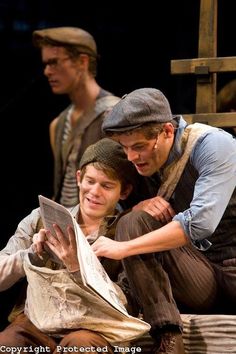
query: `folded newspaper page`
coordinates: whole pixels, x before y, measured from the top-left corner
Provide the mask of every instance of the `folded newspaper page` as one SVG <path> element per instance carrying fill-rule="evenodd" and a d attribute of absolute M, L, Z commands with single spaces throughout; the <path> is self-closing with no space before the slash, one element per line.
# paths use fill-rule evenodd
<path fill-rule="evenodd" d="M 69 225 L 73 227 L 75 232 L 77 247 L 77 255 L 80 266 L 81 277 L 85 286 L 87 286 L 108 302 L 116 309 L 130 318 L 130 316 L 119 298 L 116 288 L 92 249 L 86 238 L 70 211 L 63 206 L 45 197 L 40 195 L 39 198 L 40 209 L 43 223 L 45 228 L 55 235 L 53 224 L 57 224 L 65 235 L 67 234 L 67 228 Z M 56 256 L 52 255 L 55 261 L 59 261 Z"/>

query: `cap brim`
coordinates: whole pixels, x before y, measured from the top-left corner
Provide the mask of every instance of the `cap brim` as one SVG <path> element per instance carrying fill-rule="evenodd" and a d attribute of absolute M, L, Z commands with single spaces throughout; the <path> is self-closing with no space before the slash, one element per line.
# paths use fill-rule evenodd
<path fill-rule="evenodd" d="M 132 130 L 140 127 L 146 123 L 144 123 L 142 124 L 132 125 L 120 127 L 116 127 L 106 128 L 102 129 L 106 132 L 124 132 Z"/>
<path fill-rule="evenodd" d="M 116 126 L 116 127 L 103 128 L 103 131 L 108 132 L 124 132 L 132 130 L 140 127 L 147 124 L 152 123 L 163 123 L 172 122 L 170 121 L 174 120 L 180 116 L 178 115 L 172 115 L 169 120 L 163 121 L 164 122 L 158 121 L 152 121 L 140 123 L 141 124 L 131 125 L 119 127 Z"/>

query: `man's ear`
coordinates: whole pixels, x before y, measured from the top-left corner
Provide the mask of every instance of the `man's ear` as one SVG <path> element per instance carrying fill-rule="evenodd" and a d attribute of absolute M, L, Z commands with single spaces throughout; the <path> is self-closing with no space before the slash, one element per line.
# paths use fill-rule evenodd
<path fill-rule="evenodd" d="M 167 123 L 169 122 L 166 123 L 163 125 L 164 137 L 167 138 L 171 137 L 174 133 L 174 129 L 175 131 L 173 124 L 171 123 Z"/>
<path fill-rule="evenodd" d="M 125 190 L 122 191 L 120 195 L 120 200 L 124 200 L 127 199 L 128 195 L 129 196 L 133 189 L 133 186 L 131 184 L 127 184 Z"/>
<path fill-rule="evenodd" d="M 80 187 L 81 181 L 81 177 L 80 179 L 81 175 L 81 174 L 80 170 L 77 170 L 76 174 L 77 182 L 78 187 Z"/>
<path fill-rule="evenodd" d="M 81 70 L 83 68 L 84 70 L 84 68 L 88 69 L 89 65 L 89 55 L 85 54 L 80 54 L 79 57 L 79 62 Z"/>

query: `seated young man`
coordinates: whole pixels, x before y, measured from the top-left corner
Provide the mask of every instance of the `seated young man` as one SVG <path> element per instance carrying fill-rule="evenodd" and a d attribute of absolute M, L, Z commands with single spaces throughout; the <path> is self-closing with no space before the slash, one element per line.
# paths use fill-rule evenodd
<path fill-rule="evenodd" d="M 109 311 L 103 313 L 103 302 L 98 300 L 90 290 L 84 288 L 81 280 L 74 231 L 68 227 L 68 235 L 64 235 L 56 224 L 55 226 L 56 238 L 51 235 L 47 230 L 40 228 L 41 222 L 40 209 L 36 208 L 20 222 L 15 233 L 10 239 L 5 247 L 0 253 L 0 291 L 5 290 L 27 275 L 28 287 L 24 311 L 18 315 L 8 327 L 0 333 L 0 344 L 1 348 L 16 347 L 21 347 L 23 352 L 31 348 L 42 347 L 50 353 L 59 353 L 62 347 L 70 348 L 71 353 L 78 352 L 80 347 L 86 347 L 86 353 L 94 352 L 95 348 L 106 348 L 106 352 L 113 353 L 112 345 L 113 343 L 106 331 L 110 331 L 104 325 L 109 317 Z M 77 172 L 77 178 L 79 189 L 79 205 L 69 209 L 80 226 L 88 241 L 92 244 L 101 234 L 114 239 L 114 230 L 119 214 L 116 210 L 118 201 L 127 197 L 132 189 L 132 181 L 136 172 L 132 164 L 128 162 L 121 146 L 110 139 L 105 138 L 87 148 L 80 162 L 80 168 Z M 121 268 L 120 262 L 102 258 L 101 262 L 112 280 L 116 281 Z M 43 288 L 28 277 L 28 259 L 33 259 L 34 263 L 29 266 L 36 272 L 36 276 L 48 278 L 48 286 Z M 45 258 L 45 245 L 54 252 L 61 262 L 56 264 L 49 259 L 49 252 Z M 140 332 L 144 333 L 150 328 L 144 321 L 140 326 Z M 36 320 L 35 313 L 41 305 L 42 309 L 42 318 Z M 53 299 L 55 286 L 59 288 L 58 298 Z M 41 295 L 44 294 L 47 304 L 42 304 Z M 75 297 L 74 288 L 79 291 L 79 295 Z M 125 298 L 120 288 L 120 299 Z M 51 325 L 50 330 L 48 325 L 44 327 L 44 323 L 48 324 L 47 319 Z M 57 312 L 52 312 L 54 304 Z M 33 291 L 36 297 L 29 296 Z M 121 324 L 121 331 L 126 330 Z M 55 319 L 55 328 L 52 326 Z M 63 287 L 64 278 L 66 285 Z M 85 329 L 82 323 L 86 323 Z M 92 323 L 88 323 L 90 318 Z"/>

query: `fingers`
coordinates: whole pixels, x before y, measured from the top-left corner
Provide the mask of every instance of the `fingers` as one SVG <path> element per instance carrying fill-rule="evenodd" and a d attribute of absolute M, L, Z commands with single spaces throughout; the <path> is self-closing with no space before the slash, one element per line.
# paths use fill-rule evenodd
<path fill-rule="evenodd" d="M 68 235 L 68 237 L 70 245 L 75 249 L 77 248 L 76 245 L 76 239 L 74 229 L 70 226 L 69 225 L 67 229 Z"/>
<path fill-rule="evenodd" d="M 131 209 L 135 211 L 141 210 L 144 210 L 145 204 L 145 202 L 147 202 L 147 200 L 145 201 L 142 201 L 140 202 Z"/>
<path fill-rule="evenodd" d="M 49 241 L 53 243 L 54 244 L 57 242 L 55 241 L 59 241 L 59 243 L 66 247 L 67 246 L 68 246 L 70 242 L 69 241 L 70 237 L 69 235 L 71 235 L 71 239 L 73 234 L 72 235 L 73 230 L 72 226 L 68 226 L 66 230 L 66 232 L 63 232 L 60 227 L 56 224 L 53 224 L 53 227 L 55 232 L 55 236 L 51 234 L 47 235 L 49 236 Z M 70 231 L 70 234 L 69 233 Z"/>
<path fill-rule="evenodd" d="M 156 219 L 164 224 L 165 224 L 171 221 L 175 214 L 175 212 L 169 202 L 168 202 L 163 198 L 159 196 L 153 198 L 145 200 L 141 202 L 134 207 L 133 208 L 134 211 L 141 210 L 145 211 L 148 213 Z"/>
<path fill-rule="evenodd" d="M 107 239 L 103 236 L 100 236 L 91 246 L 92 249 L 96 256 L 101 256 L 105 255 L 103 253 L 103 245 L 105 239 Z"/>
<path fill-rule="evenodd" d="M 48 229 L 46 232 L 46 241 L 47 245 L 48 243 L 53 245 L 56 246 L 58 242 L 57 235 L 56 236 L 52 235 L 52 234 Z"/>
<path fill-rule="evenodd" d="M 77 254 L 77 250 L 74 231 L 72 227 L 71 226 L 67 227 L 67 236 L 62 233 L 60 229 L 57 225 L 53 225 L 55 230 L 56 236 L 52 235 L 49 230 L 46 233 L 47 239 L 46 244 L 49 248 L 61 261 L 67 269 L 68 271 L 73 272 L 77 271 L 79 270 L 79 266 Z"/>
<path fill-rule="evenodd" d="M 154 198 L 154 206 L 156 207 L 157 213 L 157 214 L 160 218 L 162 222 L 166 222 L 166 223 L 171 221 L 175 214 L 175 213 L 169 202 L 168 202 L 164 199 L 161 197 L 159 196 Z"/>
<path fill-rule="evenodd" d="M 70 247 L 76 246 L 75 238 L 74 229 L 70 226 L 67 227 L 66 234 L 62 232 L 61 228 L 56 224 L 53 224 L 54 232 L 54 234 L 53 234 L 48 230 L 45 232 L 46 236 L 46 241 L 47 245 L 50 245 L 57 248 L 66 249 Z"/>
<path fill-rule="evenodd" d="M 228 259 L 223 261 L 223 265 L 226 266 L 236 266 L 236 258 L 232 258 L 234 259 Z"/>
<path fill-rule="evenodd" d="M 33 245 L 32 247 L 35 253 L 41 258 L 41 255 L 44 251 L 44 246 L 46 239 L 46 231 L 45 229 L 41 229 L 39 232 L 33 235 Z"/>
<path fill-rule="evenodd" d="M 122 243 L 103 236 L 101 236 L 91 245 L 92 249 L 97 257 L 105 257 L 113 259 L 119 260 L 123 258 L 122 248 L 123 242 Z"/>
<path fill-rule="evenodd" d="M 69 241 L 68 236 L 63 233 L 61 229 L 57 224 L 53 224 L 53 228 L 54 230 L 53 234 L 50 230 L 45 230 L 45 241 L 47 245 L 51 249 L 53 248 L 49 246 L 53 246 L 55 248 L 60 248 L 58 247 L 65 248 L 69 246 Z"/>
<path fill-rule="evenodd" d="M 37 233 L 33 235 L 33 243 L 41 242 L 45 241 L 46 235 L 46 230 L 44 229 L 39 229 L 41 230 Z"/>

